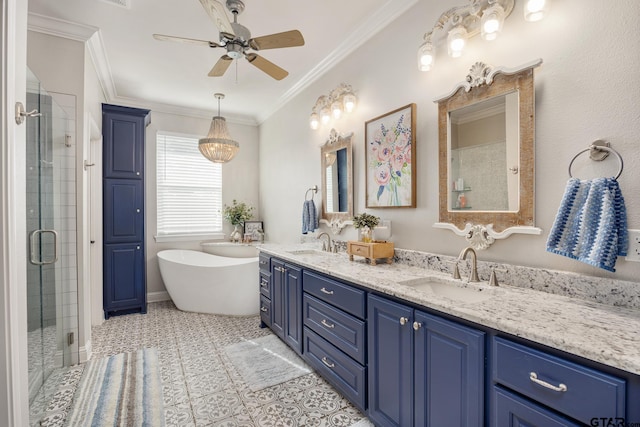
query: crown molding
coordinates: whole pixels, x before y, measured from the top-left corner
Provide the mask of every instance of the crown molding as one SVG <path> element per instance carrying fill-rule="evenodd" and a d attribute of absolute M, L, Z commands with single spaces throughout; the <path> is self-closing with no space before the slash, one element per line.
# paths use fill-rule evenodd
<path fill-rule="evenodd" d="M 113 80 L 110 66 L 104 45 L 101 31 L 97 30 L 86 42 L 86 47 L 97 74 L 98 80 L 106 99 L 110 101 L 116 98 L 117 96 L 115 85 Z"/>
<path fill-rule="evenodd" d="M 93 34 L 99 30 L 97 27 L 81 24 L 30 12 L 29 11 L 27 25 L 28 30 L 45 34 L 64 38 L 82 42 L 86 42 Z"/>
<path fill-rule="evenodd" d="M 213 116 L 217 115 L 216 111 L 210 110 L 196 109 L 188 107 L 176 106 L 176 105 L 137 99 L 119 96 L 116 96 L 107 102 L 129 107 L 149 109 L 153 112 L 196 118 L 211 120 Z M 225 114 L 224 116 L 227 122 L 240 125 L 253 126 L 259 125 L 254 118 L 250 117 L 229 115 Z"/>
<path fill-rule="evenodd" d="M 367 20 L 357 27 L 344 39 L 342 43 L 298 81 L 275 102 L 272 108 L 258 115 L 257 122 L 260 124 L 281 108 L 292 99 L 330 70 L 379 32 L 405 12 L 416 4 L 419 0 L 389 0 L 386 4 L 366 19 Z"/>

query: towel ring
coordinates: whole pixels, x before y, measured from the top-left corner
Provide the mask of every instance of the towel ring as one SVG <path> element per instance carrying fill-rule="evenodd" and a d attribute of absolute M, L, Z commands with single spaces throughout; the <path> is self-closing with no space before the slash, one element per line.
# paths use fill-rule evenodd
<path fill-rule="evenodd" d="M 313 200 L 313 196 L 317 193 L 318 189 L 318 187 L 319 186 L 315 185 L 314 186 L 308 189 L 305 194 L 305 200 Z M 309 199 L 307 198 L 309 194 L 310 191 L 313 192 L 311 199 Z"/>
<path fill-rule="evenodd" d="M 569 164 L 568 169 L 569 177 L 573 178 L 571 170 L 573 164 L 576 159 L 582 154 L 593 150 L 600 151 L 606 151 L 615 155 L 617 158 L 620 164 L 618 172 L 614 179 L 618 179 L 620 177 L 623 170 L 624 164 L 623 160 L 620 154 L 614 149 L 608 146 L 602 145 L 598 145 L 592 144 L 587 148 L 577 153 L 573 158 Z M 603 160 L 606 156 L 599 159 L 593 159 L 599 161 Z"/>

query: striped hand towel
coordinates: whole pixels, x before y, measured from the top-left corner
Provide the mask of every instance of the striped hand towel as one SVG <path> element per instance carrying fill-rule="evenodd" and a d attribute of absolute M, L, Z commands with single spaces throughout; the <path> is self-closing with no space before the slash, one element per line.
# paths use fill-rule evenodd
<path fill-rule="evenodd" d="M 610 271 L 614 272 L 617 256 L 626 256 L 628 243 L 626 210 L 623 197 L 616 178 L 598 178 L 590 180 L 580 180 L 572 177 L 567 183 L 564 195 L 547 242 L 547 251 L 561 255 Z"/>
<path fill-rule="evenodd" d="M 315 204 L 313 200 L 305 200 L 303 205 L 302 218 L 302 234 L 306 234 L 309 232 L 314 232 L 319 226 L 318 222 L 318 218 Z"/>

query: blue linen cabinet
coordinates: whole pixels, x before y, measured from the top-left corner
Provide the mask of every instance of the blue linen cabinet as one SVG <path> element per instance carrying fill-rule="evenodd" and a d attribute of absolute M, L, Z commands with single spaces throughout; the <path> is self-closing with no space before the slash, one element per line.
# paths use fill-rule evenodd
<path fill-rule="evenodd" d="M 103 225 L 103 307 L 106 319 L 114 315 L 136 312 L 146 313 L 146 287 L 144 233 L 144 166 L 145 130 L 150 118 L 149 110 L 103 104 Z"/>

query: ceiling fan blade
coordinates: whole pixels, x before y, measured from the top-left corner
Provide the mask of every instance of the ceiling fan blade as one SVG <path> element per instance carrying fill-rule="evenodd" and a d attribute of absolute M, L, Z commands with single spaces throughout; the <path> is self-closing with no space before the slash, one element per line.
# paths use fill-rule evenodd
<path fill-rule="evenodd" d="M 297 30 L 290 30 L 292 31 L 283 32 L 250 39 L 249 42 L 250 46 L 255 50 L 259 50 L 290 47 L 303 46 L 305 42 L 301 33 Z"/>
<path fill-rule="evenodd" d="M 220 32 L 235 35 L 234 31 L 229 20 L 225 11 L 225 7 L 217 0 L 200 0 L 200 2 L 204 8 L 207 13 L 213 21 Z"/>
<path fill-rule="evenodd" d="M 290 74 L 285 70 L 281 68 L 273 63 L 258 55 L 254 53 L 250 53 L 245 55 L 248 61 L 253 65 L 272 77 L 277 80 L 281 80 Z"/>
<path fill-rule="evenodd" d="M 208 76 L 213 77 L 222 77 L 234 59 L 225 54 L 219 59 L 211 70 L 208 74 Z"/>
<path fill-rule="evenodd" d="M 192 44 L 211 47 L 215 48 L 216 47 L 223 47 L 216 42 L 210 41 L 179 37 L 165 35 L 159 34 L 153 34 L 153 38 L 160 41 L 167 41 Z"/>

